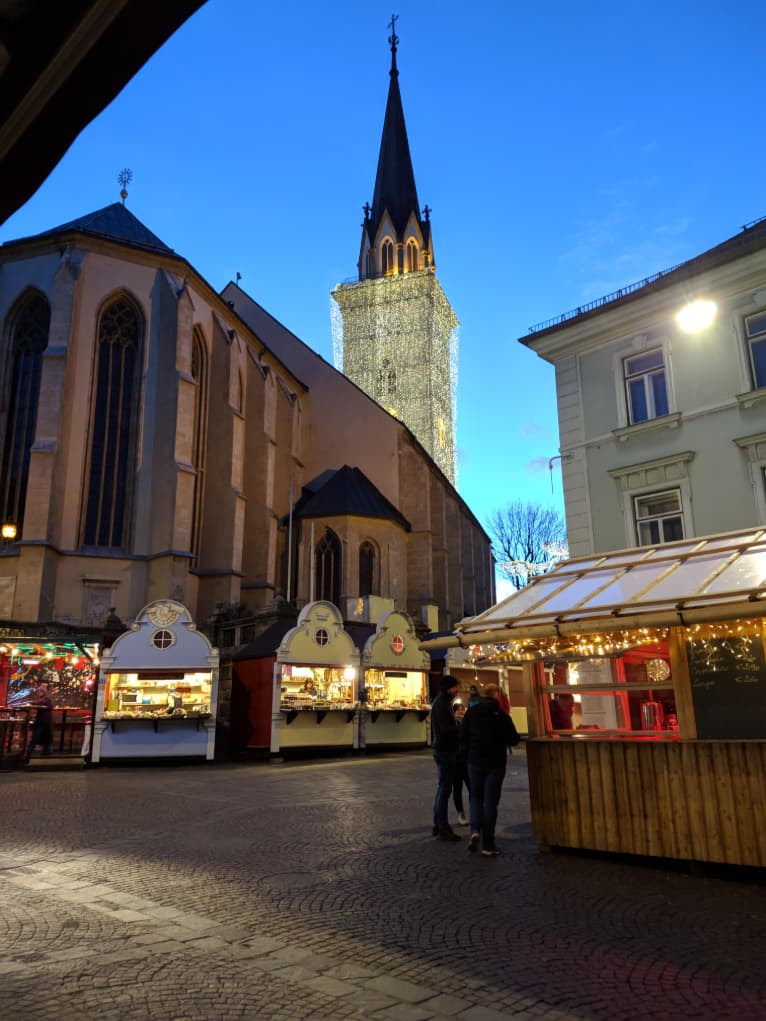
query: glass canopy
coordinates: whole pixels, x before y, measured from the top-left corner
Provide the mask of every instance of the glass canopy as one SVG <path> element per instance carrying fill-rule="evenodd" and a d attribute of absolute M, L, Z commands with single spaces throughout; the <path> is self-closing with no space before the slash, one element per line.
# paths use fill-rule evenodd
<path fill-rule="evenodd" d="M 562 634 L 576 627 L 579 631 L 634 628 L 646 625 L 656 627 L 681 624 L 693 619 L 766 615 L 766 527 L 712 536 L 565 561 L 477 617 L 463 619 L 456 627 L 456 636 L 425 643 L 425 647 L 491 641 L 495 631 L 501 641 L 528 635 Z"/>

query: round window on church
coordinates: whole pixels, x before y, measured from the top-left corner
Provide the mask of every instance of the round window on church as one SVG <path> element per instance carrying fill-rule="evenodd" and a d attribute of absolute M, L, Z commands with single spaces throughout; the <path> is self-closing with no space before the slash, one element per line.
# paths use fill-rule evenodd
<path fill-rule="evenodd" d="M 157 649 L 162 650 L 167 649 L 173 645 L 175 641 L 174 633 L 165 629 L 157 630 L 152 637 L 152 643 Z"/>
<path fill-rule="evenodd" d="M 397 634 L 392 638 L 391 643 L 391 647 L 394 653 L 401 654 L 404 650 L 405 644 L 403 638 Z"/>
<path fill-rule="evenodd" d="M 329 641 L 329 634 L 325 628 L 319 628 L 315 633 L 315 640 L 319 646 L 323 646 L 327 645 Z"/>

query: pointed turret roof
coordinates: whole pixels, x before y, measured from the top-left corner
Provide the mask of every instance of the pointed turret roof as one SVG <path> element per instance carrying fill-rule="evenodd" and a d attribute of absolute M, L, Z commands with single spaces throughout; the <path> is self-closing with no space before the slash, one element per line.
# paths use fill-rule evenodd
<path fill-rule="evenodd" d="M 35 239 L 41 239 L 67 233 L 78 232 L 164 254 L 174 254 L 173 250 L 166 245 L 121 203 L 114 203 L 106 207 L 30 237 L 17 239 L 14 244 Z"/>
<path fill-rule="evenodd" d="M 370 239 L 374 238 L 384 214 L 387 210 L 397 233 L 402 234 L 412 213 L 425 226 L 421 220 L 417 193 L 399 85 L 396 58 L 398 38 L 393 30 L 390 40 L 392 52 L 389 88 L 375 183 L 372 207 L 366 224 Z"/>

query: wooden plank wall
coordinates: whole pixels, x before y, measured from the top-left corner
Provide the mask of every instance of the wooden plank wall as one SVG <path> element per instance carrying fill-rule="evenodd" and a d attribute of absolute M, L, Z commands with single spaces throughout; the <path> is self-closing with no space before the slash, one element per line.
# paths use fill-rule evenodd
<path fill-rule="evenodd" d="M 528 740 L 527 747 L 534 838 L 539 846 L 558 846 L 681 859 L 753 866 L 766 866 L 766 741 L 705 741 L 653 742 L 549 739 Z"/>

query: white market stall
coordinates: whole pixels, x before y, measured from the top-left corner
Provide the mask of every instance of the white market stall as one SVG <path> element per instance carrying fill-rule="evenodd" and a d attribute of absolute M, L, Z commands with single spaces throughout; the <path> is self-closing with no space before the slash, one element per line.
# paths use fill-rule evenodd
<path fill-rule="evenodd" d="M 343 626 L 343 619 L 337 607 L 328 601 L 321 600 L 309 603 L 301 609 L 296 626 L 286 633 L 279 647 L 274 668 L 274 684 L 271 753 L 300 748 L 333 748 L 351 750 L 359 746 L 358 696 L 357 691 L 360 656 L 354 641 Z"/>
<path fill-rule="evenodd" d="M 367 640 L 362 655 L 364 685 L 360 724 L 360 748 L 397 745 L 424 746 L 428 743 L 428 675 L 430 660 L 428 653 L 419 649 L 419 643 L 412 620 L 407 614 L 393 610 L 381 615 L 376 632 Z"/>
<path fill-rule="evenodd" d="M 103 656 L 96 706 L 91 762 L 118 759 L 185 757 L 213 760 L 219 665 L 218 654 L 206 637 L 197 631 L 188 609 L 179 602 L 164 600 L 150 603 L 138 615 L 130 630 L 119 636 Z"/>

